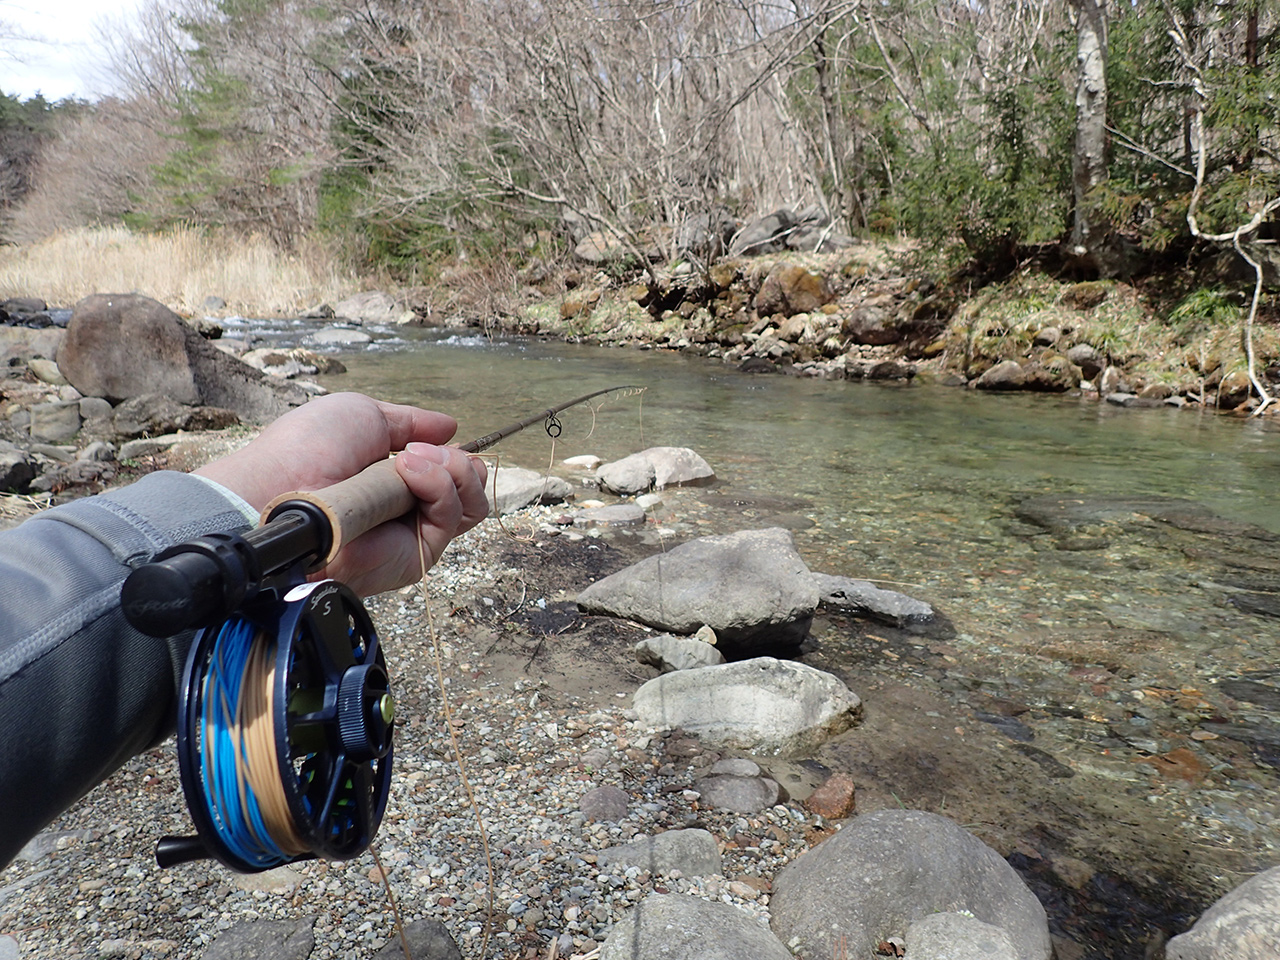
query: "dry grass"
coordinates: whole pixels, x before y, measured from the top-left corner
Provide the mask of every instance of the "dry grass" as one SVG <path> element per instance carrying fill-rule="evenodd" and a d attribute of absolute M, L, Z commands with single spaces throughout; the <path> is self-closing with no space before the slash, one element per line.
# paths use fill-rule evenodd
<path fill-rule="evenodd" d="M 58 306 L 69 306 L 92 293 L 140 293 L 160 301 L 180 313 L 200 313 L 206 296 L 219 296 L 227 302 L 229 312 L 255 316 L 290 315 L 322 301 L 335 302 L 360 288 L 358 278 L 337 266 L 338 259 L 316 242 L 295 253 L 284 253 L 267 239 L 233 237 L 180 228 L 160 234 L 139 234 L 120 227 L 64 231 L 32 245 L 0 248 L 0 297 L 35 296 Z"/>

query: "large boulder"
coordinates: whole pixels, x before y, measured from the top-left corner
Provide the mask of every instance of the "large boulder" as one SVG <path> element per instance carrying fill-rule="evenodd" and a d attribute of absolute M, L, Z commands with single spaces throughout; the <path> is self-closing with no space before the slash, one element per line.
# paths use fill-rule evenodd
<path fill-rule="evenodd" d="M 731 905 L 678 894 L 650 894 L 611 929 L 599 952 L 599 960 L 741 960 L 792 960 L 791 955 L 764 924 Z"/>
<path fill-rule="evenodd" d="M 1280 956 L 1280 865 L 1252 877 L 1217 901 L 1201 916 L 1190 930 L 1171 939 L 1166 948 L 1166 960 L 1218 960 L 1225 957 L 1234 960 L 1274 960 Z"/>
<path fill-rule="evenodd" d="M 1016 360 L 1006 360 L 996 364 L 987 370 L 974 381 L 974 386 L 978 389 L 999 391 L 1010 390 L 1023 390 L 1027 384 L 1027 375 L 1022 365 Z"/>
<path fill-rule="evenodd" d="M 754 255 L 779 251 L 785 247 L 787 234 L 797 225 L 795 215 L 790 209 L 780 208 L 772 213 L 757 219 L 747 224 L 732 241 L 730 251 L 731 256 Z"/>
<path fill-rule="evenodd" d="M 694 670 L 668 673 L 645 682 L 636 692 L 633 705 L 641 722 L 655 728 L 679 728 L 718 748 L 727 747 L 764 755 L 788 755 L 813 750 L 824 741 L 852 727 L 861 715 L 861 700 L 836 677 L 800 663 L 763 657 Z"/>
<path fill-rule="evenodd" d="M 271 383 L 263 374 L 219 350 L 159 302 L 136 294 L 97 294 L 85 298 L 76 305 L 56 359 L 61 372 L 82 395 L 104 397 L 113 403 L 145 394 L 160 394 L 182 404 L 200 404 L 230 409 L 246 420 L 260 421 L 271 420 L 306 400 L 308 395 L 297 386 Z"/>
<path fill-rule="evenodd" d="M 840 831 L 787 866 L 776 877 L 771 901 L 772 927 L 780 939 L 803 957 L 832 957 L 838 943 L 850 957 L 873 956 L 878 943 L 891 936 L 904 937 L 913 923 L 935 913 L 966 913 L 1005 932 L 1017 960 L 1049 960 L 1053 950 L 1044 909 L 1015 871 L 998 853 L 949 819 L 921 811 L 893 809 L 862 815 L 847 821 Z"/>
<path fill-rule="evenodd" d="M 373 324 L 402 323 L 413 319 L 413 313 L 402 309 L 387 293 L 380 291 L 369 291 L 358 293 L 339 302 L 332 308 L 333 316 L 358 324 Z"/>
<path fill-rule="evenodd" d="M 851 311 L 842 324 L 842 332 L 856 344 L 871 345 L 886 345 L 899 342 L 902 338 L 902 333 L 893 323 L 897 313 L 898 305 L 897 299 L 888 293 L 868 298 Z"/>
<path fill-rule="evenodd" d="M 731 239 L 737 225 L 732 215 L 724 207 L 718 207 L 711 213 L 700 213 L 691 215 L 679 224 L 675 233 L 676 249 L 682 253 L 691 252 L 704 258 L 715 259 L 722 255 Z"/>
<path fill-rule="evenodd" d="M 800 224 L 786 238 L 786 245 L 789 249 L 809 253 L 830 253 L 854 245 L 854 239 L 842 230 L 828 225 Z"/>
<path fill-rule="evenodd" d="M 818 600 L 818 591 L 787 530 L 774 528 L 695 539 L 636 563 L 587 587 L 576 600 L 585 612 L 623 617 L 671 633 L 690 635 L 704 625 L 713 628 L 727 656 L 775 648 L 794 649 L 807 635 Z"/>

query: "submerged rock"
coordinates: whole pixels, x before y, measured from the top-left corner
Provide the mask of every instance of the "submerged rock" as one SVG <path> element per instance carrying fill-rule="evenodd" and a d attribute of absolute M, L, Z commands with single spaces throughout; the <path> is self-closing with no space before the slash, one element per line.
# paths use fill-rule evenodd
<path fill-rule="evenodd" d="M 821 604 L 830 608 L 844 611 L 856 616 L 869 616 L 900 628 L 908 624 L 928 622 L 934 618 L 934 610 L 929 604 L 895 591 L 881 589 L 868 581 L 821 574 L 812 574 L 814 583 L 819 592 Z"/>

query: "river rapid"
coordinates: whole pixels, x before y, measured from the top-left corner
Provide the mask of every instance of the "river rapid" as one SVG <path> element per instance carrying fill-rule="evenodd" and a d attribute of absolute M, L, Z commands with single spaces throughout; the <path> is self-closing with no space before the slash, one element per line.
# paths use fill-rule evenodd
<path fill-rule="evenodd" d="M 1280 497 L 1280 433 L 1274 424 L 1177 409 L 1123 409 L 1083 397 L 984 394 L 922 383 L 888 384 L 745 375 L 722 363 L 672 353 L 406 331 L 338 354 L 349 372 L 320 379 L 329 390 L 349 389 L 451 412 L 465 440 L 588 391 L 625 383 L 645 389 L 562 414 L 563 432 L 555 445 L 536 427 L 496 447 L 503 463 L 535 468 L 583 452 L 611 460 L 653 445 L 691 446 L 714 467 L 717 484 L 669 497 L 664 524 L 686 534 L 786 525 L 811 570 L 873 580 L 933 604 L 941 625 L 918 634 L 818 617 L 812 662 L 876 689 L 924 691 L 925 704 L 895 693 L 899 739 L 869 760 L 868 748 L 838 747 L 821 758 L 869 776 L 922 745 L 901 731 L 915 720 L 947 729 L 883 797 L 956 816 L 1009 857 L 1058 916 L 1077 916 L 1071 938 L 1096 945 L 1080 956 L 1138 956 L 1252 873 L 1280 863 L 1276 789 L 1280 764 Z M 876 694 L 859 689 L 872 715 Z"/>

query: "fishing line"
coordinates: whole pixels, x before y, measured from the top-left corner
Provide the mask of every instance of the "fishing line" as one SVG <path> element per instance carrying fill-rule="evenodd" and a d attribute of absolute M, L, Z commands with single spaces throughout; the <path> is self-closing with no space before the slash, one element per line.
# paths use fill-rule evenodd
<path fill-rule="evenodd" d="M 435 629 L 427 586 L 426 550 L 420 522 L 417 527 L 421 575 L 419 584 L 424 610 L 423 614 L 432 646 L 442 709 L 455 759 L 458 767 L 460 781 L 474 814 L 487 871 L 487 913 L 482 942 L 478 956 L 485 956 L 495 913 L 496 885 L 496 876 L 486 829 L 467 771 L 458 739 L 449 698 L 446 690 L 442 655 L 439 638 Z"/>
<path fill-rule="evenodd" d="M 273 729 L 274 679 L 274 643 L 249 621 L 238 617 L 225 622 L 219 631 L 203 682 L 197 735 L 203 760 L 200 771 L 206 810 L 233 854 L 258 869 L 268 869 L 283 864 L 308 851 L 294 824 L 280 778 Z"/>

